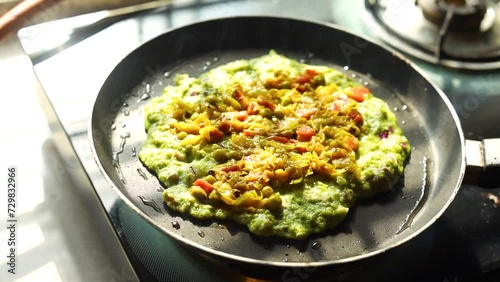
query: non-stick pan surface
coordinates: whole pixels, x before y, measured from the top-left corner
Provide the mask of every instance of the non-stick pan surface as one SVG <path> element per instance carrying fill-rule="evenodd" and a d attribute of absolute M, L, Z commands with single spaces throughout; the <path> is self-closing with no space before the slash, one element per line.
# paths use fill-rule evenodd
<path fill-rule="evenodd" d="M 242 263 L 288 267 L 313 266 L 324 266 L 353 261 L 380 253 L 406 242 L 427 228 L 444 212 L 459 188 L 465 168 L 463 136 L 457 117 L 447 98 L 421 75 L 407 60 L 369 41 L 327 24 L 285 18 L 265 17 L 235 17 L 202 22 L 172 30 L 142 45 L 121 61 L 107 78 L 95 102 L 91 118 L 89 131 L 96 160 L 106 178 L 130 207 L 156 228 L 196 251 L 210 257 Z M 161 197 L 163 188 L 155 177 L 138 160 L 137 155 L 145 138 L 143 107 L 152 97 L 161 95 L 164 87 L 172 82 L 176 73 L 185 73 L 196 76 L 209 69 L 234 60 L 257 57 L 268 53 L 270 49 L 307 63 L 333 66 L 367 85 L 375 95 L 385 100 L 394 111 L 413 148 L 404 176 L 393 192 L 358 202 L 346 219 L 338 228 L 301 241 L 256 237 L 244 228 L 228 222 L 209 222 L 196 220 L 169 210 L 163 203 Z"/>

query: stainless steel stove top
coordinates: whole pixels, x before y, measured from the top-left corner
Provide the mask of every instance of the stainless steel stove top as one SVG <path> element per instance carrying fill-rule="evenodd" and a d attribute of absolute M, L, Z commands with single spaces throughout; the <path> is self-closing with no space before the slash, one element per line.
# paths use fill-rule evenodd
<path fill-rule="evenodd" d="M 95 97 L 107 75 L 121 58 L 144 42 L 172 28 L 200 20 L 233 15 L 283 15 L 336 23 L 355 32 L 369 36 L 385 45 L 366 25 L 362 20 L 366 12 L 363 0 L 349 2 L 320 0 L 310 1 L 289 0 L 277 1 L 204 1 L 191 0 L 165 6 L 160 9 L 116 18 L 89 30 L 79 28 L 65 49 L 50 49 L 57 43 L 68 40 L 63 28 L 77 25 L 84 26 L 103 16 L 94 14 L 49 25 L 27 28 L 20 31 L 19 36 L 26 52 L 33 55 L 34 69 L 61 124 L 65 134 L 61 138 L 67 140 L 72 147 L 66 146 L 68 159 L 61 171 L 80 169 L 80 164 L 93 184 L 83 193 L 95 193 L 103 207 L 102 216 L 109 220 L 136 274 L 141 280 L 186 281 L 221 281 L 229 276 L 233 279 L 244 279 L 237 269 L 216 271 L 198 258 L 190 254 L 154 229 L 127 208 L 100 174 L 90 151 L 87 134 L 87 122 Z M 404 269 L 414 269 L 401 276 L 408 280 L 445 281 L 486 280 L 499 274 L 500 261 L 500 214 L 491 201 L 484 197 L 485 193 L 499 193 L 500 189 L 487 191 L 471 185 L 463 185 L 456 199 L 441 219 L 418 239 L 414 245 L 409 244 L 399 254 Z M 500 104 L 500 69 L 483 72 L 457 71 L 412 58 L 447 94 L 459 113 L 467 138 L 477 139 L 495 137 L 500 137 L 500 113 L 497 109 Z M 30 40 L 34 33 L 40 33 L 47 27 L 50 31 L 39 41 Z M 122 273 L 122 281 L 133 280 L 133 276 Z M 418 255 L 419 249 L 426 249 L 425 253 Z M 52 51 L 42 56 L 44 49 Z"/>
<path fill-rule="evenodd" d="M 446 0 L 421 0 L 417 1 L 409 0 L 396 1 L 390 0 L 365 0 L 366 6 L 365 21 L 367 26 L 372 30 L 376 30 L 377 36 L 392 46 L 422 60 L 452 68 L 476 70 L 492 70 L 500 68 L 500 6 L 497 1 L 485 0 L 454 1 Z"/>

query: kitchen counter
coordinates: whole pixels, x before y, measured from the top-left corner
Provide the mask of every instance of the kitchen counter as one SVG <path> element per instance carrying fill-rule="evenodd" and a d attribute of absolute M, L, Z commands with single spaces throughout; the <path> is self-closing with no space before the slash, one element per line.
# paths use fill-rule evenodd
<path fill-rule="evenodd" d="M 74 187 L 68 171 L 64 171 L 64 162 L 59 155 L 52 137 L 48 122 L 43 110 L 43 104 L 39 102 L 41 90 L 34 75 L 31 63 L 25 55 L 15 36 L 13 35 L 2 42 L 0 49 L 0 92 L 4 99 L 0 110 L 1 126 L 0 148 L 3 150 L 1 154 L 2 183 L 6 183 L 7 166 L 17 166 L 18 176 L 16 215 L 18 219 L 16 239 L 18 244 L 16 274 L 7 274 L 7 241 L 9 229 L 2 228 L 0 232 L 0 281 L 111 281 L 113 274 L 108 272 L 110 262 L 104 251 L 103 244 L 85 206 Z M 5 225 L 7 214 L 7 194 L 5 190 L 0 196 L 1 210 L 0 219 Z"/>
<path fill-rule="evenodd" d="M 1 182 L 4 183 L 0 197 L 0 219 L 2 227 L 0 231 L 0 281 L 133 281 L 133 276 L 127 274 L 125 266 L 122 270 L 113 268 L 112 256 L 108 255 L 108 248 L 106 240 L 98 230 L 102 228 L 94 220 L 87 204 L 82 198 L 77 186 L 89 183 L 77 183 L 73 175 L 76 170 L 81 170 L 77 162 L 60 155 L 53 135 L 61 129 L 34 73 L 32 64 L 25 54 L 14 31 L 0 42 L 0 94 L 3 98 L 0 111 L 0 147 L 2 151 L 0 155 Z M 71 0 L 44 11 L 32 19 L 23 21 L 25 26 L 36 23 L 78 14 L 104 8 L 109 8 L 142 1 L 76 1 Z M 3 226 L 7 225 L 7 169 L 10 165 L 17 167 L 16 205 L 15 214 L 16 221 L 15 226 L 16 256 L 15 275 L 7 272 L 10 268 L 7 264 L 11 246 L 7 245 L 12 232 Z M 7 4 L 2 4 L 0 8 L 5 8 Z M 94 7 L 88 4 L 94 2 Z"/>

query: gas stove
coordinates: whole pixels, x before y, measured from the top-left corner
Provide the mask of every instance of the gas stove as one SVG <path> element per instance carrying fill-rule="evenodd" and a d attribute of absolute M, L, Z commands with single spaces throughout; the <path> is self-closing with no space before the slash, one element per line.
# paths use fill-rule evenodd
<path fill-rule="evenodd" d="M 376 36 L 394 47 L 425 61 L 452 68 L 476 70 L 492 70 L 500 68 L 500 8 L 498 1 L 476 0 L 459 1 L 449 0 L 387 1 L 373 0 L 365 2 L 366 10 L 366 17 L 365 21 L 368 27 L 376 32 Z"/>
<path fill-rule="evenodd" d="M 60 173 L 74 174 L 79 170 L 90 182 L 82 193 L 88 199 L 90 208 L 103 211 L 95 214 L 109 223 L 123 252 L 112 253 L 131 263 L 129 267 L 124 263 L 115 267 L 121 281 L 133 281 L 137 278 L 143 281 L 253 281 L 246 272 L 213 264 L 187 251 L 152 227 L 124 204 L 100 173 L 90 151 L 87 133 L 88 118 L 96 95 L 108 74 L 122 57 L 144 42 L 175 27 L 206 19 L 237 15 L 280 15 L 333 23 L 402 52 L 418 65 L 448 96 L 458 112 L 467 138 L 476 139 L 500 137 L 499 113 L 497 109 L 500 104 L 500 25 L 499 4 L 494 1 L 405 1 L 364 1 L 298 0 L 264 1 L 252 0 L 215 1 L 190 0 L 170 3 L 153 10 L 114 17 L 98 14 L 87 15 L 23 29 L 18 33 L 21 43 L 33 62 L 35 71 L 55 114 L 54 127 L 62 132 L 56 136 L 67 159 L 60 166 Z M 372 277 L 363 276 L 358 269 L 349 270 L 335 281 L 362 281 L 370 277 L 374 280 L 429 281 L 498 281 L 500 273 L 500 214 L 498 209 L 487 196 L 489 192 L 498 196 L 500 189 L 487 190 L 471 185 L 464 184 L 451 206 L 431 228 L 393 253 L 394 269 L 388 272 L 373 270 L 375 263 L 363 266 L 367 273 L 378 273 Z M 305 276 L 283 277 L 281 281 L 311 281 Z M 349 52 L 359 52 L 363 46 L 351 46 Z M 36 34 L 46 34 L 37 39 Z"/>

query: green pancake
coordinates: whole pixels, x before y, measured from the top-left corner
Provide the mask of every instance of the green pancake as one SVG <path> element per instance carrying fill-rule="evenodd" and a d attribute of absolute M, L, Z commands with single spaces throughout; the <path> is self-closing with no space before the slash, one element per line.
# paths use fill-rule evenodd
<path fill-rule="evenodd" d="M 298 239 L 333 228 L 343 220 L 357 199 L 390 190 L 404 170 L 404 163 L 411 150 L 410 145 L 386 103 L 372 94 L 369 89 L 348 78 L 342 73 L 330 67 L 302 64 L 271 51 L 268 55 L 249 60 L 238 60 L 213 69 L 197 78 L 183 74 L 176 77 L 176 85 L 166 87 L 162 96 L 152 99 L 145 107 L 145 126 L 148 136 L 139 154 L 142 163 L 157 174 L 158 179 L 167 187 L 162 196 L 168 208 L 202 219 L 229 219 L 247 226 L 251 233 L 263 236 L 279 236 Z"/>

